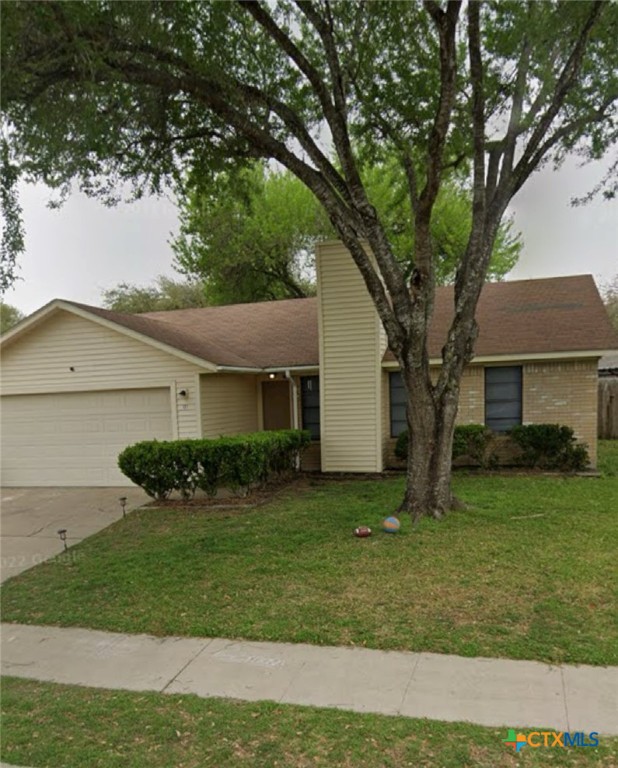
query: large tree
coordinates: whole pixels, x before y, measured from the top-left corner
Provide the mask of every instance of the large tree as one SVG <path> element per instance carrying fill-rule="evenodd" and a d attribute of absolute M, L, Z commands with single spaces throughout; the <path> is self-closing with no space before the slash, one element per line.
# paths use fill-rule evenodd
<path fill-rule="evenodd" d="M 194 175 L 180 196 L 180 233 L 173 243 L 176 270 L 202 284 L 210 304 L 304 297 L 315 293 L 315 268 L 313 256 L 316 241 L 336 235 L 323 207 L 307 187 L 289 171 L 273 171 L 262 163 L 236 173 L 223 172 L 205 184 Z M 413 268 L 414 224 L 408 201 L 406 179 L 395 156 L 383 161 L 361 168 L 364 185 L 382 221 L 394 254 L 408 275 Z M 435 256 L 436 280 L 441 284 L 452 282 L 459 262 L 465 251 L 471 227 L 471 202 L 464 175 L 442 187 L 437 199 L 431 224 L 431 235 Z M 500 225 L 488 271 L 488 279 L 501 279 L 516 264 L 522 244 L 509 219 Z"/>
<path fill-rule="evenodd" d="M 600 158 L 615 141 L 618 84 L 617 5 L 609 2 L 440 2 L 408 3 L 283 0 L 279 2 L 6 2 L 2 3 L 2 93 L 8 148 L 1 156 L 10 162 L 2 198 L 13 216 L 18 210 L 11 186 L 19 171 L 67 193 L 73 180 L 90 194 L 113 199 L 118 185 L 129 180 L 137 190 L 160 190 L 166 181 L 181 182 L 187 164 L 205 176 L 258 158 L 275 160 L 299 178 L 320 202 L 361 273 L 401 368 L 408 396 L 407 417 L 411 441 L 404 509 L 440 517 L 454 502 L 451 487 L 451 446 L 463 367 L 472 360 L 477 332 L 475 312 L 499 226 L 508 204 L 536 169 L 576 151 L 589 158 Z M 470 162 L 472 220 L 466 248 L 456 270 L 452 324 L 444 343 L 440 373 L 432 383 L 427 346 L 436 285 L 436 256 L 430 230 L 440 191 L 450 175 Z M 362 164 L 394 153 L 404 173 L 414 224 L 414 269 L 408 280 L 361 175 Z"/>
<path fill-rule="evenodd" d="M 180 233 L 173 243 L 176 269 L 187 276 L 204 284 L 210 303 L 219 304 L 287 298 L 301 298 L 315 293 L 312 264 L 313 249 L 319 239 L 335 235 L 325 212 L 309 189 L 289 172 L 273 172 L 259 163 L 238 172 L 222 172 L 213 180 L 193 177 L 180 198 Z"/>

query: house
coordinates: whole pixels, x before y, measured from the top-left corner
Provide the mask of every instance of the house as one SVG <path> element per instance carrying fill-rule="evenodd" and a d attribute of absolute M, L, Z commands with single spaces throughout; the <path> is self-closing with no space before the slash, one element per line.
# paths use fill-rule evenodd
<path fill-rule="evenodd" d="M 5 486 L 126 485 L 127 481 L 116 467 L 117 454 L 127 445 L 142 439 L 198 438 L 296 426 L 311 430 L 314 440 L 304 459 L 304 468 L 343 472 L 375 472 L 391 463 L 395 437 L 405 427 L 405 406 L 399 373 L 372 303 L 349 254 L 338 241 L 320 245 L 317 252 L 318 296 L 313 298 L 133 315 L 122 314 L 56 299 L 24 320 L 3 338 L 1 387 L 2 481 Z M 557 422 L 572 425 L 578 438 L 588 444 L 593 465 L 596 461 L 597 399 L 597 360 L 618 345 L 591 276 L 578 276 L 485 285 L 477 312 L 480 329 L 475 358 L 464 373 L 459 412 L 459 423 L 485 423 L 499 432 L 521 422 Z M 452 288 L 439 288 L 429 342 L 430 358 L 437 371 L 451 311 Z"/>

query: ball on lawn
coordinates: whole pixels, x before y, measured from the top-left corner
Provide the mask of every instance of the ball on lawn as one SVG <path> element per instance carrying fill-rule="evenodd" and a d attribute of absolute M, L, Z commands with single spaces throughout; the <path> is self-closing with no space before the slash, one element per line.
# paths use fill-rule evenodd
<path fill-rule="evenodd" d="M 400 523 L 399 519 L 393 516 L 389 516 L 383 520 L 382 527 L 383 531 L 387 533 L 395 533 L 399 532 L 400 528 Z"/>
<path fill-rule="evenodd" d="M 356 537 L 363 538 L 371 536 L 372 531 L 370 527 L 364 526 L 360 526 L 354 529 L 354 534 Z"/>

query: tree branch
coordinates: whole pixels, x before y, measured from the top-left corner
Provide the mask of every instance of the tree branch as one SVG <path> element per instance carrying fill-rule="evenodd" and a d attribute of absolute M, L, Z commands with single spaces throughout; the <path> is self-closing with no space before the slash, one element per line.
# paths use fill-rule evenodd
<path fill-rule="evenodd" d="M 595 0 L 591 5 L 591 9 L 572 50 L 565 63 L 559 77 L 550 103 L 536 125 L 519 161 L 514 170 L 507 174 L 501 174 L 498 193 L 495 202 L 496 210 L 504 209 L 504 197 L 511 197 L 514 193 L 514 184 L 520 187 L 523 182 L 537 166 L 543 157 L 537 151 L 564 102 L 566 97 L 576 82 L 580 72 L 585 52 L 592 29 L 602 13 L 604 4 L 604 0 Z"/>
<path fill-rule="evenodd" d="M 330 128 L 335 146 L 346 180 L 346 192 L 365 225 L 364 235 L 369 241 L 380 270 L 395 305 L 399 305 L 402 310 L 407 309 L 407 297 L 402 273 L 392 255 L 390 245 L 378 220 L 376 211 L 368 199 L 356 164 L 349 137 L 346 116 L 347 112 L 343 78 L 331 24 L 320 15 L 313 4 L 297 0 L 297 5 L 317 32 L 322 43 L 331 75 L 334 103 L 326 86 L 319 73 L 286 33 L 280 28 L 259 2 L 252 0 L 242 3 L 282 50 L 299 68 L 311 84 L 319 100 L 326 120 Z M 286 111 L 286 106 L 279 104 L 277 108 L 279 115 Z"/>
<path fill-rule="evenodd" d="M 456 40 L 456 30 L 461 4 L 458 0 L 452 0 L 448 4 L 446 12 L 441 10 L 437 3 L 426 1 L 425 6 L 432 17 L 438 28 L 440 43 L 440 92 L 438 105 L 428 142 L 426 183 L 419 197 L 416 219 L 417 255 L 417 266 L 425 279 L 433 280 L 433 267 L 431 249 L 430 224 L 432 209 L 439 191 L 444 149 L 456 92 L 455 84 L 457 69 Z"/>

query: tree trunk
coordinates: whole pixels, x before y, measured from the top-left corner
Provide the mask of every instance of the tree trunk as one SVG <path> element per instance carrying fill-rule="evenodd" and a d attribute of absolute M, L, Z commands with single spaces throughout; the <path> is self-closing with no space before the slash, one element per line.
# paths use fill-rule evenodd
<path fill-rule="evenodd" d="M 453 495 L 451 487 L 453 437 L 459 397 L 459 379 L 452 379 L 440 398 L 428 375 L 424 376 L 414 372 L 404 373 L 403 378 L 408 393 L 407 416 L 409 440 L 405 496 L 398 510 L 410 514 L 414 523 L 426 515 L 440 520 L 451 509 L 461 505 Z"/>

